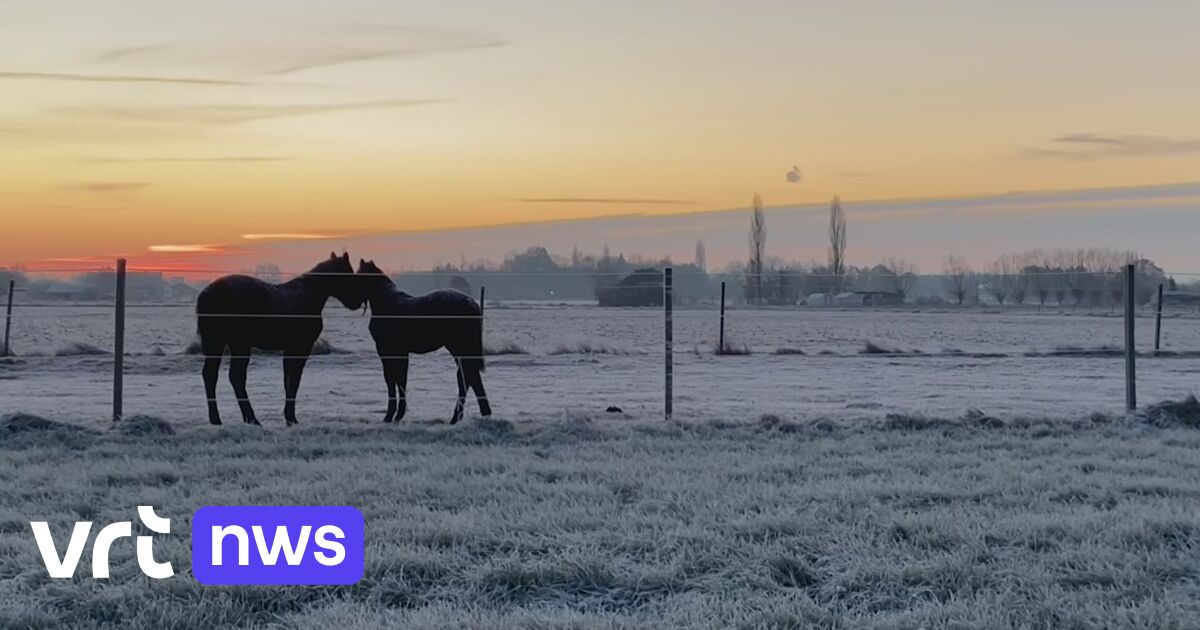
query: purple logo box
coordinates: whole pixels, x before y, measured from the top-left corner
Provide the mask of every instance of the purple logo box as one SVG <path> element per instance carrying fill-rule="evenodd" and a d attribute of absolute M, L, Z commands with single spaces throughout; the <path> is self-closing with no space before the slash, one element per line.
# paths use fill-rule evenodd
<path fill-rule="evenodd" d="M 347 506 L 207 506 L 195 511 L 192 521 L 192 572 L 198 582 L 208 585 L 349 585 L 361 580 L 364 569 L 364 518 L 356 508 Z"/>

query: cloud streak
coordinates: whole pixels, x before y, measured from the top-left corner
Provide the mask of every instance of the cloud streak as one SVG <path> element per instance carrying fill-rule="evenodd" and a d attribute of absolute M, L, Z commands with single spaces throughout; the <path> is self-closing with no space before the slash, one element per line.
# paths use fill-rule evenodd
<path fill-rule="evenodd" d="M 241 238 L 245 240 L 322 240 L 328 239 L 341 238 L 337 235 L 333 235 L 306 233 L 253 233 L 249 234 L 242 234 Z"/>
<path fill-rule="evenodd" d="M 152 252 L 161 253 L 219 253 L 223 251 L 221 247 L 217 245 L 205 244 L 161 244 L 157 245 L 150 245 L 147 249 Z"/>
<path fill-rule="evenodd" d="M 250 82 L 235 80 L 204 78 L 176 77 L 132 75 L 91 74 L 69 73 L 0 71 L 0 80 L 29 80 L 112 83 L 139 83 L 191 85 L 228 86 L 248 86 L 256 84 Z"/>
<path fill-rule="evenodd" d="M 424 29 L 387 24 L 348 26 L 306 33 L 301 37 L 278 37 L 255 39 L 236 38 L 181 40 L 114 49 L 101 53 L 96 59 L 103 63 L 162 64 L 172 67 L 188 66 L 213 71 L 255 76 L 281 75 L 349 63 L 419 57 L 463 51 L 488 49 L 508 45 L 505 41 L 481 35 Z"/>
<path fill-rule="evenodd" d="M 299 158 L 292 156 L 224 156 L 202 157 L 176 157 L 155 156 L 151 157 L 127 158 L 81 157 L 76 162 L 80 164 L 137 164 L 160 163 L 252 163 L 293 161 Z"/>
<path fill-rule="evenodd" d="M 522 198 L 514 200 L 523 203 L 577 204 L 630 204 L 653 205 L 686 205 L 695 204 L 696 202 L 688 200 L 645 198 L 598 198 L 554 197 L 552 198 Z"/>
<path fill-rule="evenodd" d="M 59 190 L 67 192 L 78 192 L 100 194 L 126 194 L 139 192 L 152 185 L 148 182 L 94 182 L 90 183 L 71 184 L 60 186 Z"/>
<path fill-rule="evenodd" d="M 1112 158 L 1165 156 L 1193 153 L 1200 153 L 1200 139 L 1152 135 L 1104 135 L 1092 133 L 1072 133 L 1048 139 L 1049 147 L 1030 147 L 1023 151 L 1026 156 L 1083 161 Z"/>
<path fill-rule="evenodd" d="M 102 106 L 66 107 L 55 110 L 57 114 L 80 118 L 93 118 L 140 123 L 189 123 L 213 125 L 228 125 L 256 121 L 318 114 L 368 110 L 395 109 L 443 103 L 448 102 L 440 99 L 396 99 L 390 100 L 316 104 L 254 105 L 128 106 Z"/>

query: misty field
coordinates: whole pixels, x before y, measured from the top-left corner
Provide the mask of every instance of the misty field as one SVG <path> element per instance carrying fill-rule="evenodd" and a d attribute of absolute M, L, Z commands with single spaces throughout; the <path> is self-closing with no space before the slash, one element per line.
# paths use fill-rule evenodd
<path fill-rule="evenodd" d="M 181 426 L 142 416 L 101 431 L 19 415 L 4 418 L 0 433 L 0 628 L 47 628 L 575 628 L 1185 628 L 1200 625 L 1200 433 L 1180 423 L 1196 421 L 1194 405 L 1180 418 L 1093 418 L 1037 421 L 970 416 L 949 420 L 894 415 L 876 422 L 800 421 L 769 416 L 730 422 L 671 423 L 606 416 L 567 415 L 535 422 L 469 420 L 457 427 L 416 422 L 395 426 L 330 421 L 295 429 Z M 367 522 L 367 567 L 359 585 L 334 588 L 202 587 L 189 576 L 189 517 L 206 504 L 349 504 L 361 508 Z M 138 573 L 131 543 L 114 546 L 112 580 L 49 580 L 39 561 L 27 521 L 48 519 L 59 537 L 74 520 L 134 520 L 137 504 L 150 504 L 172 520 L 172 535 L 156 540 L 156 556 L 174 562 L 177 577 L 155 582 Z"/>

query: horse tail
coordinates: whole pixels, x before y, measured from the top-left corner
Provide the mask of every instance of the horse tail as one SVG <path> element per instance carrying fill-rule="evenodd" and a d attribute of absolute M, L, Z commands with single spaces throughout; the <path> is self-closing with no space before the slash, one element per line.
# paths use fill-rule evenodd
<path fill-rule="evenodd" d="M 474 304 L 474 300 L 469 298 L 471 300 L 475 317 L 472 321 L 468 344 L 467 357 L 463 359 L 464 366 L 475 368 L 480 372 L 486 371 L 486 362 L 484 358 L 484 351 L 482 335 L 483 333 L 483 316 L 482 309 L 479 305 Z"/>

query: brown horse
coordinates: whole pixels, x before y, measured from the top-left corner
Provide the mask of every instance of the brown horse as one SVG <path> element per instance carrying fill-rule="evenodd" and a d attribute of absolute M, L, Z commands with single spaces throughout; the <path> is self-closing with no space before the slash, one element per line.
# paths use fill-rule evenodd
<path fill-rule="evenodd" d="M 389 423 L 404 417 L 406 406 L 406 388 L 409 353 L 425 354 L 444 347 L 454 356 L 457 365 L 458 398 L 450 424 L 456 424 L 462 417 L 468 387 L 474 390 L 482 416 L 491 416 L 491 409 L 484 388 L 481 374 L 485 368 L 482 339 L 482 310 L 472 297 L 456 290 L 440 290 L 414 297 L 402 291 L 371 261 L 360 260 L 357 276 L 362 284 L 362 294 L 370 304 L 372 315 L 369 328 L 381 360 L 388 391 L 388 408 L 383 422 Z"/>
<path fill-rule="evenodd" d="M 204 354 L 203 377 L 207 398 L 210 423 L 220 425 L 221 420 L 217 405 L 216 389 L 222 357 L 227 348 L 230 353 L 229 379 L 237 397 L 244 423 L 258 424 L 246 390 L 247 369 L 252 348 L 282 352 L 286 401 L 284 413 L 288 426 L 296 424 L 295 401 L 304 368 L 313 346 L 323 329 L 322 312 L 328 298 L 335 297 L 350 310 L 360 308 L 363 301 L 347 253 L 341 256 L 331 253 L 330 258 L 318 264 L 309 272 L 282 284 L 272 284 L 246 275 L 230 275 L 215 280 L 199 294 L 196 309 L 201 348 Z"/>

